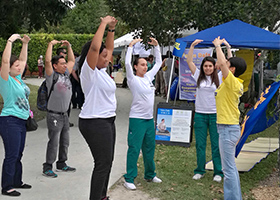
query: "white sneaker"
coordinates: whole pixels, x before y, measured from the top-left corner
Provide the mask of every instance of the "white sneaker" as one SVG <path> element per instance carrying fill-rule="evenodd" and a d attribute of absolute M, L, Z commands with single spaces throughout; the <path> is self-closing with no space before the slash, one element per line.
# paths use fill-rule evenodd
<path fill-rule="evenodd" d="M 136 190 L 136 187 L 134 183 L 130 183 L 126 182 L 123 184 L 126 189 L 132 190 Z"/>
<path fill-rule="evenodd" d="M 198 180 L 204 177 L 204 173 L 203 175 L 201 174 L 195 174 L 192 179 L 197 180 Z"/>
<path fill-rule="evenodd" d="M 215 175 L 213 179 L 213 181 L 215 181 L 219 183 L 222 181 L 222 177 L 219 175 Z"/>
<path fill-rule="evenodd" d="M 152 179 L 152 182 L 157 183 L 161 183 L 163 181 L 161 179 L 156 176 Z"/>

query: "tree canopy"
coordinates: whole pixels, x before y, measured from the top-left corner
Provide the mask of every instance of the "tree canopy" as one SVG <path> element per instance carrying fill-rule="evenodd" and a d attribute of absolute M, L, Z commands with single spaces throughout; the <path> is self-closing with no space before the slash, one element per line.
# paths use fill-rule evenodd
<path fill-rule="evenodd" d="M 100 23 L 100 17 L 106 16 L 110 12 L 110 8 L 105 4 L 104 0 L 89 0 L 83 3 L 77 3 L 75 7 L 71 10 L 70 10 L 64 18 L 61 23 L 63 27 L 71 28 L 75 33 L 85 33 L 87 34 L 96 32 L 97 29 Z"/>
<path fill-rule="evenodd" d="M 18 33 L 29 32 L 32 30 L 38 30 L 45 27 L 48 23 L 51 24 L 56 24 L 61 21 L 64 16 L 69 8 L 74 5 L 74 3 L 84 2 L 87 0 L 76 0 L 74 1 L 68 0 L 11 0 L 1 0 L 0 15 L 0 37 L 7 37 L 12 34 L 17 32 Z"/>
<path fill-rule="evenodd" d="M 142 30 L 142 32 L 137 33 L 146 41 L 148 36 L 154 35 L 161 44 L 167 45 L 171 38 L 176 38 L 179 36 L 178 31 L 184 29 L 188 29 L 193 28 L 201 30 L 227 22 L 234 19 L 239 19 L 243 21 L 263 28 L 267 27 L 270 31 L 274 31 L 276 22 L 280 19 L 280 4 L 279 0 L 261 0 L 257 1 L 249 0 L 239 0 L 235 1 L 219 0 L 148 0 L 143 0 L 139 1 L 129 0 L 107 0 L 108 4 L 112 9 L 115 15 L 119 17 L 129 25 L 131 31 L 138 30 Z"/>

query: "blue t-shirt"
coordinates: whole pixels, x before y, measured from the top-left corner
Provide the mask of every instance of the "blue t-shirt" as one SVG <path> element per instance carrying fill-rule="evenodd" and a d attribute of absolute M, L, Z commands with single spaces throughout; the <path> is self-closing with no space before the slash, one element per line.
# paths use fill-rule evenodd
<path fill-rule="evenodd" d="M 0 116 L 14 116 L 23 119 L 28 119 L 29 115 L 30 106 L 29 105 L 28 99 L 30 92 L 30 90 L 28 86 L 22 81 L 21 76 L 21 75 L 16 76 L 16 77 L 20 82 L 22 84 L 20 84 L 10 76 L 9 75 L 8 81 L 5 81 L 0 75 L 0 93 L 3 98 L 4 102 L 4 106 L 3 108 Z"/>

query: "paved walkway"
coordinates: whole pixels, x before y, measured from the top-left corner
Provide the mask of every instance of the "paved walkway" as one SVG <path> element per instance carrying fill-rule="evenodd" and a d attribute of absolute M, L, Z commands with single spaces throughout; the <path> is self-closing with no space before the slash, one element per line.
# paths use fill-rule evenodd
<path fill-rule="evenodd" d="M 26 145 L 23 158 L 23 181 L 32 185 L 32 190 L 18 190 L 23 194 L 15 199 L 22 200 L 82 200 L 89 199 L 89 190 L 91 174 L 94 163 L 89 149 L 84 139 L 78 129 L 78 117 L 80 110 L 74 108 L 71 112 L 70 120 L 75 126 L 70 128 L 70 144 L 67 164 L 78 169 L 75 173 L 57 172 L 58 176 L 57 178 L 49 178 L 42 176 L 42 164 L 45 160 L 45 154 L 47 142 L 48 141 L 47 134 L 46 120 L 38 121 L 39 127 L 36 132 L 27 132 Z M 132 98 L 131 92 L 127 89 L 121 88 L 117 88 L 116 94 L 117 102 L 117 109 L 116 126 L 117 134 L 115 150 L 115 155 L 109 184 L 109 188 L 125 173 L 127 142 L 128 117 Z M 26 83 L 36 85 L 40 85 L 44 79 L 27 78 Z M 2 166 L 4 151 L 3 143 L 0 141 L 0 165 Z M 0 200 L 9 200 L 12 198 L 0 195 Z M 156 97 L 156 102 L 165 101 L 161 97 Z M 0 168 L 0 174 L 2 169 Z"/>

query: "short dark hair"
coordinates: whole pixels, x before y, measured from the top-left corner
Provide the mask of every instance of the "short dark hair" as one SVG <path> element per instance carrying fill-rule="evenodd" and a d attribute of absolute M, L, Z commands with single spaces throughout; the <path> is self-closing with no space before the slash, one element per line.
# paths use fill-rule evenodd
<path fill-rule="evenodd" d="M 227 60 L 230 62 L 230 67 L 235 67 L 235 71 L 234 75 L 235 77 L 239 77 L 241 75 L 246 71 L 247 67 L 246 61 L 242 58 L 238 57 L 232 57 Z"/>
<path fill-rule="evenodd" d="M 58 48 L 56 51 L 56 54 L 59 55 L 60 55 L 61 52 L 66 52 L 66 49 L 62 48 Z"/>
<path fill-rule="evenodd" d="M 51 61 L 52 65 L 57 64 L 60 58 L 61 60 L 61 58 L 66 59 L 61 55 L 57 55 L 53 57 Z"/>
<path fill-rule="evenodd" d="M 166 57 L 169 58 L 173 57 L 172 56 L 172 53 L 169 49 L 166 53 Z"/>
<path fill-rule="evenodd" d="M 10 60 L 10 68 L 14 63 L 15 61 L 19 59 L 18 58 L 16 55 L 11 55 Z"/>

